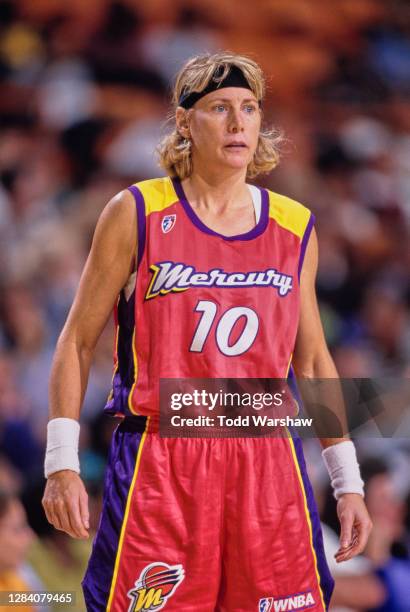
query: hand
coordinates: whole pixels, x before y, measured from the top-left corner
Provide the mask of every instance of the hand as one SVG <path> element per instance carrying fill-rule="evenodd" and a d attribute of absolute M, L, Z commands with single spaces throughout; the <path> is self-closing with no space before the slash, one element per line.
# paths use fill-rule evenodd
<path fill-rule="evenodd" d="M 69 535 L 75 538 L 86 539 L 89 535 L 88 531 L 89 527 L 88 495 L 81 479 L 76 472 L 69 470 L 62 470 L 49 476 L 47 482 L 42 502 L 48 521 L 57 529 L 65 532 Z"/>
<path fill-rule="evenodd" d="M 341 526 L 340 543 L 339 550 L 335 553 L 335 558 L 338 563 L 346 561 L 359 554 L 364 550 L 372 527 L 372 523 L 362 496 L 354 493 L 341 495 L 337 503 L 337 512 Z"/>

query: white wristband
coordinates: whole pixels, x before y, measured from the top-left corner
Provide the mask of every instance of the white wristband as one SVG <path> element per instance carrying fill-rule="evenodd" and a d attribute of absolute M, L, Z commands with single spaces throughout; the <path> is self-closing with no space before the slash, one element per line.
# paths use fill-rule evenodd
<path fill-rule="evenodd" d="M 47 447 L 44 468 L 45 478 L 54 473 L 63 470 L 71 470 L 80 474 L 80 467 L 78 453 L 80 426 L 78 422 L 74 419 L 61 417 L 50 420 L 47 426 Z"/>
<path fill-rule="evenodd" d="M 344 494 L 349 493 L 356 493 L 364 497 L 363 481 L 361 478 L 359 465 L 357 461 L 355 446 L 351 441 L 346 441 L 329 446 L 322 451 L 322 456 L 330 477 L 335 498 L 338 499 Z"/>

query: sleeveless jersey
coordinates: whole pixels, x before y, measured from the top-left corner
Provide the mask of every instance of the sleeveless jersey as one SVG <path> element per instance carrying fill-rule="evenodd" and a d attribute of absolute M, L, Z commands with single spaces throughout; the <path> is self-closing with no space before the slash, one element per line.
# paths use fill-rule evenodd
<path fill-rule="evenodd" d="M 288 374 L 299 320 L 299 280 L 305 251 L 314 220 L 309 210 L 302 205 L 284 196 L 262 189 L 260 218 L 252 231 L 236 236 L 223 236 L 203 224 L 186 198 L 180 180 L 166 177 L 141 182 L 129 187 L 136 200 L 138 231 L 137 269 L 121 292 L 114 311 L 116 334 L 112 388 L 105 409 L 109 414 L 157 416 L 159 409 L 159 378 L 286 378 Z"/>

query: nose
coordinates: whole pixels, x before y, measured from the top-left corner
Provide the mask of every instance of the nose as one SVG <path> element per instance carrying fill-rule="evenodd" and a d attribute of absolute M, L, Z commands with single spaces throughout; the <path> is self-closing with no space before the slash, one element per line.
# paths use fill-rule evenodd
<path fill-rule="evenodd" d="M 229 123 L 228 128 L 231 133 L 237 133 L 243 131 L 244 128 L 242 115 L 241 114 L 241 110 L 238 108 L 231 108 L 229 119 Z"/>

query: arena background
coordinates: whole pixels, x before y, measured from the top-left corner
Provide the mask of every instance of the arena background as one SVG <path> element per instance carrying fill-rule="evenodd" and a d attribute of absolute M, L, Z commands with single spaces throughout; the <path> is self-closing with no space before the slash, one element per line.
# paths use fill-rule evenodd
<path fill-rule="evenodd" d="M 342 377 L 410 377 L 409 275 L 410 167 L 410 3 L 406 0 L 256 0 L 251 3 L 228 0 L 152 0 L 148 2 L 95 0 L 0 0 L 0 284 L 0 488 L 14 491 L 23 501 L 32 531 L 26 528 L 23 517 L 12 533 L 5 517 L 0 516 L 0 590 L 5 590 L 11 575 L 21 576 L 29 588 L 77 591 L 76 611 L 82 610 L 80 584 L 91 542 L 75 541 L 47 525 L 40 504 L 43 487 L 42 466 L 47 416 L 47 386 L 53 350 L 74 295 L 99 213 L 114 194 L 132 182 L 160 175 L 154 153 L 168 109 L 170 85 L 181 62 L 198 52 L 225 49 L 249 54 L 261 64 L 268 77 L 268 95 L 264 105 L 265 121 L 283 129 L 286 136 L 282 163 L 262 184 L 309 205 L 317 217 L 320 257 L 317 287 L 325 333 Z M 410 611 L 409 510 L 410 440 L 397 438 L 358 440 L 374 530 L 363 558 L 333 569 L 336 577 L 335 611 L 350 597 L 348 610 L 367 610 L 389 597 L 381 611 Z M 111 381 L 113 327 L 110 323 L 99 341 L 84 407 L 81 446 L 82 473 L 89 490 L 93 530 L 97 526 L 105 461 L 113 423 L 100 416 Z M 335 508 L 331 500 L 317 442 L 305 444 L 313 480 L 326 524 L 326 541 L 330 556 L 337 546 Z"/>

